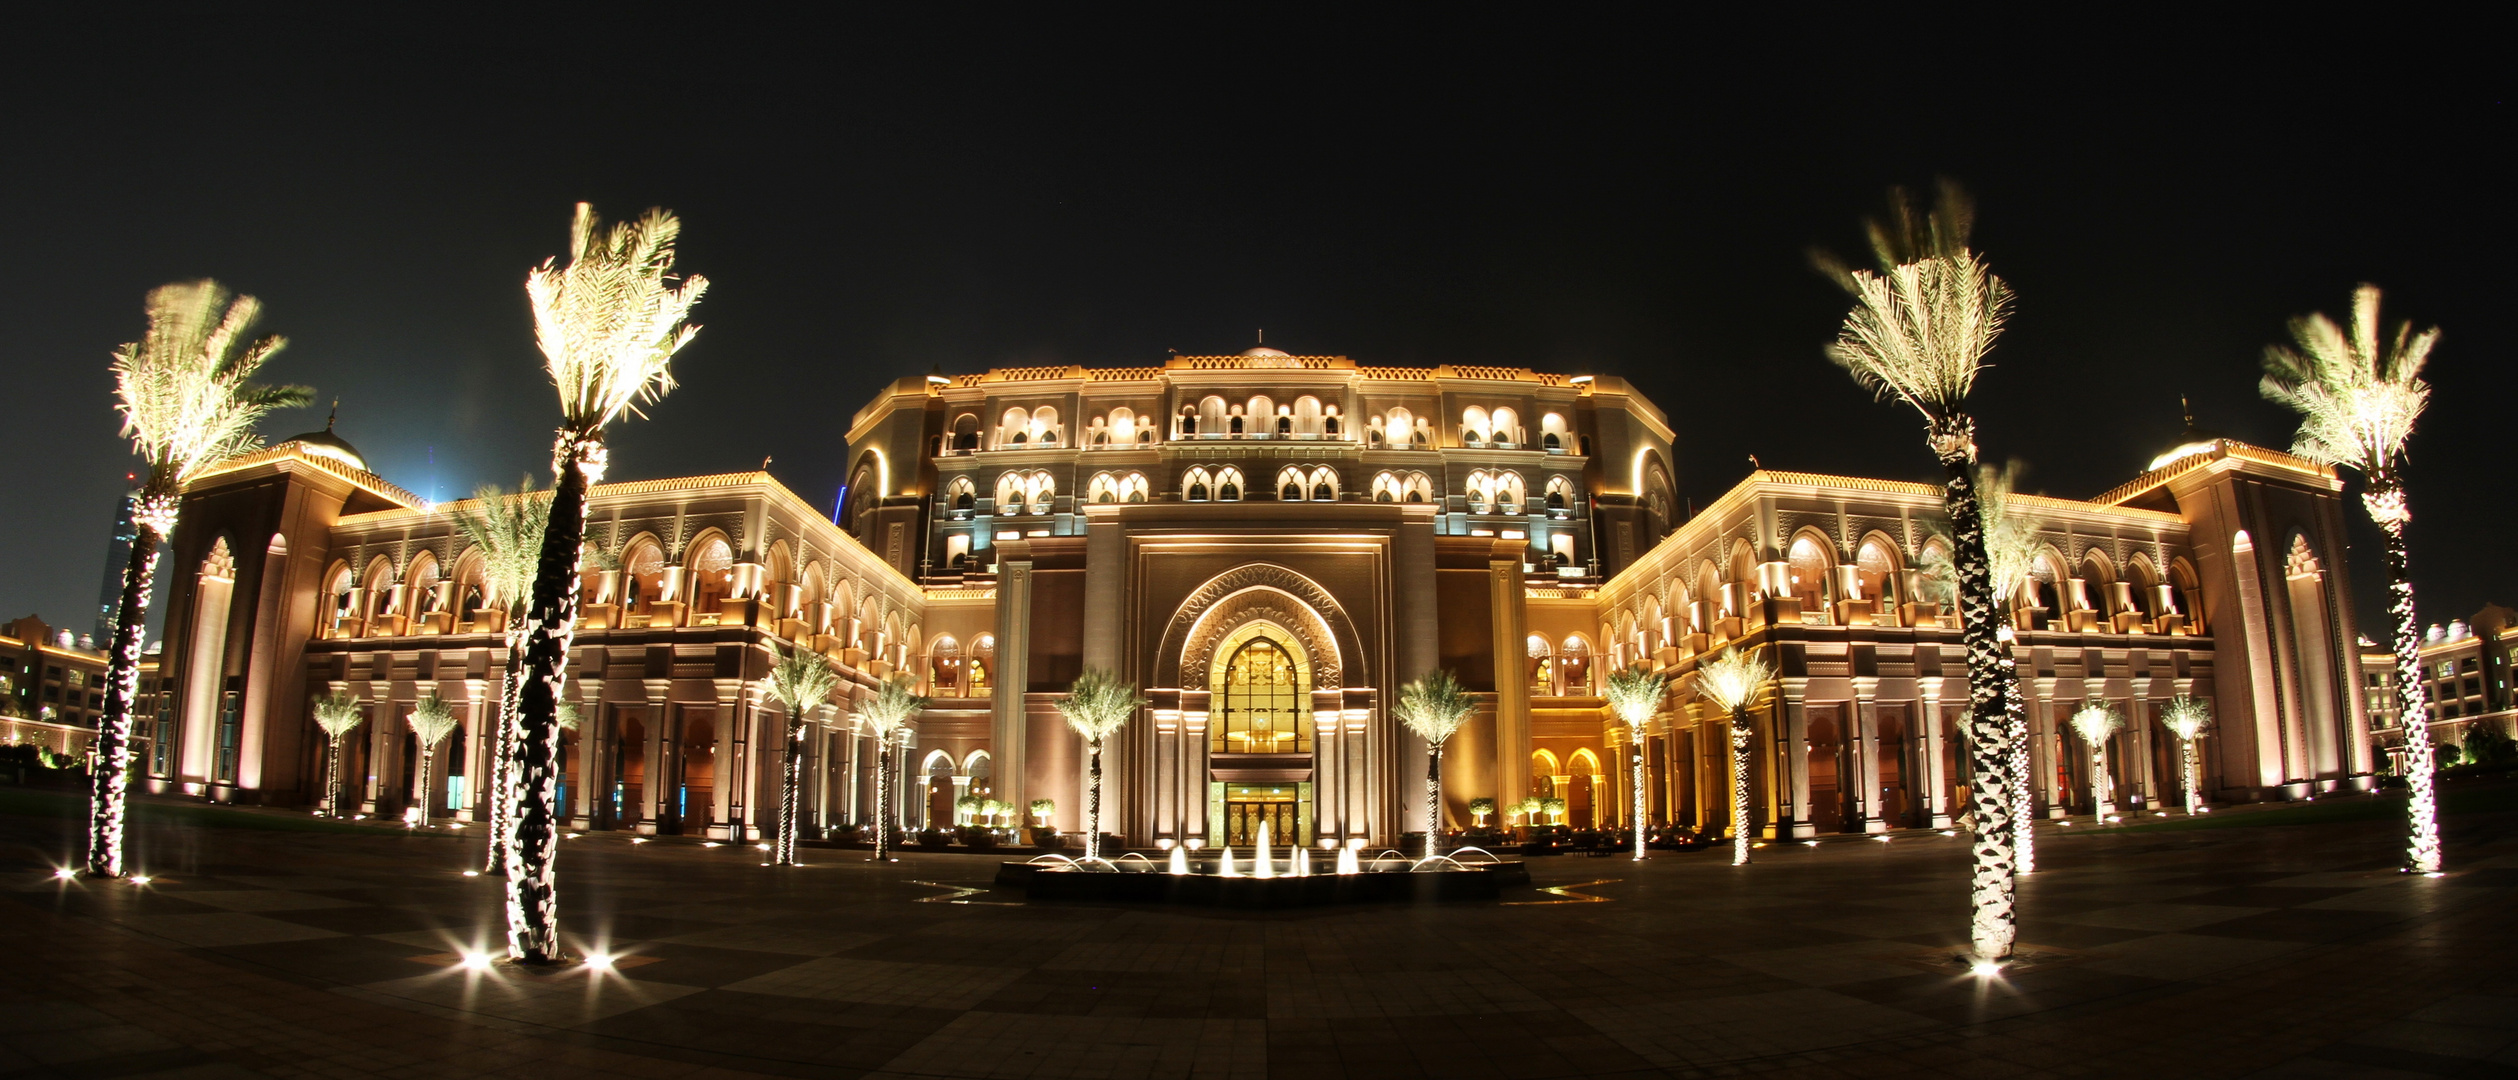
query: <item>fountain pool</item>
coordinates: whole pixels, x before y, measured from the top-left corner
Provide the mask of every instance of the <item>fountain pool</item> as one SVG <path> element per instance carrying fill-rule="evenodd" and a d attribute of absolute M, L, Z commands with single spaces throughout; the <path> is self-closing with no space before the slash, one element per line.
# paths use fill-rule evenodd
<path fill-rule="evenodd" d="M 1494 900 L 1503 886 L 1528 883 L 1527 869 L 1521 862 L 1500 860 L 1481 849 L 1467 848 L 1429 859 L 1411 859 L 1391 850 L 1366 859 L 1355 845 L 1339 847 L 1331 873 L 1315 873 L 1309 848 L 1295 847 L 1279 858 L 1263 825 L 1254 845 L 1245 849 L 1222 848 L 1206 854 L 1174 844 L 1162 863 L 1133 852 L 1112 860 L 1078 860 L 1053 854 L 1001 865 L 996 884 L 1023 889 L 1028 900 L 1149 903 L 1244 908 L 1272 908 L 1351 903 Z"/>

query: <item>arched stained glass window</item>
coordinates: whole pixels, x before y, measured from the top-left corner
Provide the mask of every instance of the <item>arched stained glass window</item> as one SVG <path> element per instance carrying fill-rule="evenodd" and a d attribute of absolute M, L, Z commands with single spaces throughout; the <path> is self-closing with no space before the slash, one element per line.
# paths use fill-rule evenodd
<path fill-rule="evenodd" d="M 1228 663 L 1223 676 L 1214 729 L 1216 733 L 1212 750 L 1221 753 L 1307 753 L 1312 749 L 1305 673 L 1286 647 L 1269 638 L 1258 637 L 1244 644 Z"/>

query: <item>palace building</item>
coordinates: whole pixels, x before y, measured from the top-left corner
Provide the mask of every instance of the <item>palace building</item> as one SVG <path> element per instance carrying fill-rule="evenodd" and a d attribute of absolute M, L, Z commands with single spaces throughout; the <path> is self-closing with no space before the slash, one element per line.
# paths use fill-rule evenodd
<path fill-rule="evenodd" d="M 784 716 L 763 685 L 772 647 L 817 649 L 834 659 L 850 700 L 903 673 L 932 699 L 896 755 L 904 826 L 948 825 L 963 794 L 1024 806 L 1047 799 L 1056 829 L 1083 828 L 1086 753 L 1052 704 L 1083 668 L 1112 669 L 1151 701 L 1106 747 L 1104 827 L 1132 843 L 1246 844 L 1262 823 L 1294 842 L 1391 844 L 1422 827 L 1427 748 L 1389 715 L 1399 685 L 1445 667 L 1478 695 L 1479 713 L 1444 749 L 1444 821 L 1468 827 L 1471 800 L 1556 796 L 1572 827 L 1627 825 L 1629 755 L 1644 755 L 1651 821 L 1729 829 L 1727 721 L 1690 700 L 1694 664 L 1725 649 L 1766 649 L 1780 673 L 1757 707 L 1755 831 L 1780 837 L 1949 825 L 1969 783 L 1957 725 L 1967 699 L 1958 628 L 1925 570 L 1944 531 L 1937 487 L 1761 470 L 1685 521 L 1674 513 L 1674 419 L 1622 381 L 1494 366 L 1384 367 L 1260 349 L 1138 367 L 1035 367 L 899 380 L 852 418 L 848 488 L 827 517 L 762 472 L 611 483 L 595 487 L 569 695 L 583 719 L 565 738 L 565 797 L 576 827 L 749 839 L 773 816 Z M 154 786 L 226 800 L 316 804 L 324 769 L 311 699 L 345 689 L 370 702 L 371 721 L 351 737 L 348 799 L 385 815 L 420 797 L 440 816 L 479 818 L 503 662 L 503 612 L 480 607 L 480 564 L 447 514 L 377 476 L 329 430 L 282 443 L 192 484 L 168 562 L 170 701 L 148 764 Z M 2045 540 L 2031 584 L 2009 601 L 2044 806 L 2057 815 L 2089 803 L 2088 753 L 2062 732 L 2082 701 L 2107 700 L 2133 719 L 2108 755 L 2118 806 L 2175 802 L 2180 770 L 2157 708 L 2180 693 L 2211 699 L 2218 721 L 2203 746 L 2211 798 L 2255 801 L 2367 786 L 2374 769 L 2335 475 L 2299 458 L 2227 440 L 2195 438 L 2119 489 L 2087 501 L 2016 497 Z M 811 711 L 807 827 L 873 821 L 876 749 L 844 700 Z M 1605 673 L 1638 662 L 1674 676 L 1666 708 L 1635 737 L 1604 708 Z M 428 793 L 414 793 L 410 703 L 432 693 L 464 720 Z"/>

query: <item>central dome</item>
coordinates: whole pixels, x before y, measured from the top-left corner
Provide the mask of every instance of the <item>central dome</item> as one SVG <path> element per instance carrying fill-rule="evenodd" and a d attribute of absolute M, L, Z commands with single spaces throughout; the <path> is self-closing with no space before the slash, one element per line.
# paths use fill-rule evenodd
<path fill-rule="evenodd" d="M 328 417 L 326 427 L 322 430 L 298 435 L 282 441 L 277 445 L 297 444 L 307 456 L 330 460 L 362 472 L 370 471 L 362 455 L 350 444 L 333 431 L 337 410 L 333 417 Z"/>
<path fill-rule="evenodd" d="M 1246 350 L 1239 355 L 1246 358 L 1285 358 L 1291 356 L 1287 352 L 1262 346 Z"/>

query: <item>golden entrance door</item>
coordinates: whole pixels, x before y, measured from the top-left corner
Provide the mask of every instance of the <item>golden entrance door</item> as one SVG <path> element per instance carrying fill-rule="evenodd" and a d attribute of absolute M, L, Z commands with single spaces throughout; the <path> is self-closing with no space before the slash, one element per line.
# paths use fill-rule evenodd
<path fill-rule="evenodd" d="M 1255 844 L 1261 824 L 1267 824 L 1271 844 L 1279 848 L 1303 841 L 1301 803 L 1297 784 L 1277 785 L 1228 785 L 1225 792 L 1224 811 L 1225 844 L 1243 848 Z"/>

